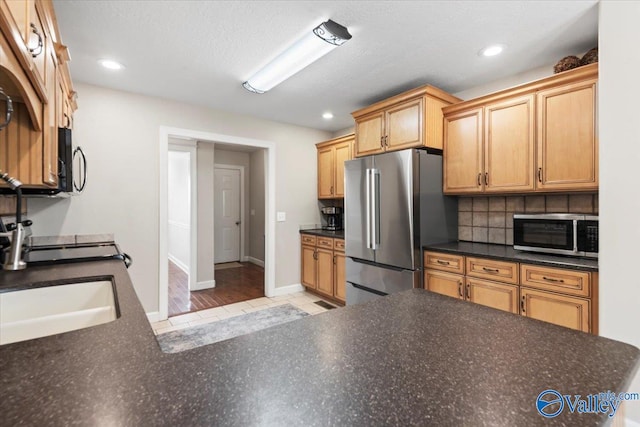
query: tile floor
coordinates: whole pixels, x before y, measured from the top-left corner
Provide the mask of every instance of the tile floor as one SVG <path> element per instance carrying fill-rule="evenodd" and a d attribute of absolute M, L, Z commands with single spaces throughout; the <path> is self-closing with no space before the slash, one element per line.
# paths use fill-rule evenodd
<path fill-rule="evenodd" d="M 167 320 L 151 323 L 151 325 L 156 335 L 189 327 L 217 321 L 231 317 L 253 312 L 288 303 L 312 315 L 321 313 L 328 310 L 314 303 L 323 299 L 313 294 L 304 291 L 302 292 L 289 294 L 270 298 L 266 297 L 262 297 L 236 303 L 190 313 L 172 317 Z"/>

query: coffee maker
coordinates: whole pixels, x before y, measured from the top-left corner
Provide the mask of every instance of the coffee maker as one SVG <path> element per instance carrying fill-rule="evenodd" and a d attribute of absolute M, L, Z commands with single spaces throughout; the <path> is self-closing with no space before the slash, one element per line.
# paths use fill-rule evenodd
<path fill-rule="evenodd" d="M 321 228 L 331 231 L 342 230 L 342 208 L 334 206 L 326 206 L 321 208 L 321 212 L 326 218 L 326 225 Z"/>

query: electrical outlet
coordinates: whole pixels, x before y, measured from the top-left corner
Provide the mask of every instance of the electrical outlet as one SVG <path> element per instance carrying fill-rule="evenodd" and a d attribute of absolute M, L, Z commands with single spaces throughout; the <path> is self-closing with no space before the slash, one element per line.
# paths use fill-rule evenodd
<path fill-rule="evenodd" d="M 286 221 L 286 212 L 277 212 L 277 222 L 282 222 Z"/>

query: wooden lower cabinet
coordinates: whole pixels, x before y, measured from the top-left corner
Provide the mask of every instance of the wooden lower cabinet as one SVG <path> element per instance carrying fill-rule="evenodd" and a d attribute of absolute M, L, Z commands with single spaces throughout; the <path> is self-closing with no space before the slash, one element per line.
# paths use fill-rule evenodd
<path fill-rule="evenodd" d="M 586 299 L 579 298 L 526 288 L 522 287 L 520 291 L 521 295 L 521 314 L 527 317 L 586 332 L 591 332 L 590 301 Z"/>
<path fill-rule="evenodd" d="M 317 291 L 331 297 L 333 296 L 334 267 L 333 264 L 333 251 L 325 249 L 317 248 L 316 252 L 317 256 Z"/>
<path fill-rule="evenodd" d="M 346 301 L 346 280 L 345 267 L 344 240 L 324 237 L 317 237 L 312 235 L 302 234 L 301 239 L 302 243 L 301 248 L 301 282 L 307 289 L 311 290 L 332 300 L 343 303 Z"/>
<path fill-rule="evenodd" d="M 497 309 L 517 314 L 519 313 L 518 300 L 518 286 L 466 277 L 466 299 L 472 302 Z"/>
<path fill-rule="evenodd" d="M 425 288 L 429 291 L 448 296 L 460 299 L 464 299 L 463 286 L 464 276 L 433 270 L 425 270 L 424 277 Z"/>
<path fill-rule="evenodd" d="M 316 256 L 315 252 L 316 250 L 314 246 L 308 246 L 303 244 L 301 248 L 301 283 L 305 286 L 312 289 L 317 289 L 316 264 Z"/>
<path fill-rule="evenodd" d="M 340 253 L 336 252 L 334 255 L 334 271 L 335 297 L 342 301 L 346 301 L 346 278 L 345 261 L 345 257 L 344 253 Z"/>
<path fill-rule="evenodd" d="M 598 334 L 598 273 L 528 264 L 425 251 L 423 255 L 425 268 L 424 274 L 424 285 L 427 290 L 454 298 L 461 299 L 497 309 L 593 334 Z M 450 271 L 460 272 L 455 274 Z"/>

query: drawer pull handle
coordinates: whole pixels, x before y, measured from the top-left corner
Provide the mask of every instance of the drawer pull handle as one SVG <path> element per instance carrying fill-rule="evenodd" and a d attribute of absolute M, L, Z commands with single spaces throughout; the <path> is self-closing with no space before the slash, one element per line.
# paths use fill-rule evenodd
<path fill-rule="evenodd" d="M 35 58 L 40 55 L 43 51 L 43 38 L 36 26 L 32 23 L 31 22 L 30 26 L 32 33 L 36 35 L 38 37 L 38 41 L 36 47 L 32 48 L 28 46 L 28 49 L 31 54 L 33 58 Z"/>
<path fill-rule="evenodd" d="M 498 269 L 494 269 L 485 267 L 481 268 L 486 272 L 495 274 L 499 273 L 499 271 Z"/>
<path fill-rule="evenodd" d="M 557 279 L 544 276 L 542 278 L 547 281 L 557 283 L 564 283 L 564 280 L 562 279 Z"/>
<path fill-rule="evenodd" d="M 437 260 L 437 263 L 443 265 L 449 265 L 450 263 L 446 261 L 441 260 Z"/>

